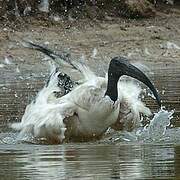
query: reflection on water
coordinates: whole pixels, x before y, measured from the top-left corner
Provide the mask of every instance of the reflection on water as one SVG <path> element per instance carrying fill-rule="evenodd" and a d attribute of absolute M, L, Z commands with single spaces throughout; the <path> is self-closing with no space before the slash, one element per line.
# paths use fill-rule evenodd
<path fill-rule="evenodd" d="M 70 179 L 74 178 L 81 179 L 108 179 L 112 178 L 123 179 L 144 179 L 148 178 L 157 179 L 159 178 L 164 179 L 169 179 L 180 178 L 180 146 L 169 145 L 167 144 L 162 145 L 158 144 L 135 144 L 110 145 L 100 144 L 76 144 L 54 145 L 42 145 L 20 144 L 14 145 L 0 145 L 0 169 L 1 179 L 40 179 Z"/>
<path fill-rule="evenodd" d="M 30 143 L 23 143 L 22 139 L 19 139 L 18 133 L 14 133 L 7 129 L 7 125 L 2 126 L 2 129 L 6 129 L 6 131 L 0 133 L 0 179 L 5 180 L 33 179 L 40 180 L 49 179 L 47 180 L 66 179 L 106 179 L 143 179 L 180 179 L 180 143 L 179 139 L 180 135 L 180 128 L 167 128 L 170 122 L 172 112 L 161 110 L 155 116 L 147 127 L 138 129 L 131 133 L 124 131 L 119 132 L 110 130 L 106 134 L 102 139 L 96 142 L 86 143 L 73 143 L 58 145 L 53 145 L 37 144 L 37 142 L 32 140 L 28 141 Z M 25 141 L 27 142 L 26 136 Z"/>
<path fill-rule="evenodd" d="M 7 125 L 2 126 L 2 129 L 6 129 L 6 131 L 0 133 L 0 180 L 8 180 L 31 179 L 42 180 L 46 179 L 50 180 L 63 179 L 111 179 L 159 179 L 180 179 L 180 128 L 166 128 L 170 121 L 171 112 L 165 111 L 161 111 L 157 114 L 159 118 L 154 118 L 146 129 L 142 128 L 138 134 L 139 130 L 130 133 L 130 132 L 121 131 L 123 132 L 110 131 L 100 140 L 96 142 L 86 143 L 73 143 L 58 145 L 52 145 L 38 144 L 34 141 L 27 141 L 30 143 L 24 143 L 18 139 L 18 133 L 14 133 L 7 129 Z M 154 138 L 156 136 L 159 138 Z"/>

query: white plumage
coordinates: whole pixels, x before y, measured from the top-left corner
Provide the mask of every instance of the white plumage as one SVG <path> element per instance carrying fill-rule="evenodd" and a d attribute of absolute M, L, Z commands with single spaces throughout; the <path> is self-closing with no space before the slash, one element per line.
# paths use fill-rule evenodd
<path fill-rule="evenodd" d="M 140 113 L 147 115 L 151 114 L 150 110 L 143 104 L 139 98 L 141 92 L 141 88 L 131 81 L 119 81 L 117 86 L 118 94 L 117 100 L 113 101 L 110 96 L 106 95 L 108 83 L 108 78 L 98 77 L 84 65 L 76 65 L 84 76 L 83 83 L 77 86 L 69 93 L 61 97 L 56 97 L 54 93 L 62 90 L 58 85 L 58 76 L 60 72 L 56 70 L 54 70 L 50 77 L 49 83 L 38 93 L 36 100 L 27 106 L 24 114 L 20 123 L 16 123 L 12 124 L 12 128 L 20 131 L 20 136 L 31 135 L 38 139 L 45 139 L 51 143 L 61 143 L 64 141 L 86 141 L 100 138 L 109 127 L 113 127 L 115 129 L 122 129 L 131 126 L 131 127 L 140 122 Z"/>

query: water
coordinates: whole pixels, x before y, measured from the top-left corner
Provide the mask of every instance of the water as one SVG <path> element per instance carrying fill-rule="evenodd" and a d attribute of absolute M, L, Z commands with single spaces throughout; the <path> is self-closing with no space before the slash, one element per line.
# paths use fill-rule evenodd
<path fill-rule="evenodd" d="M 35 179 L 39 180 L 44 179 L 106 179 L 173 179 L 180 179 L 180 128 L 171 128 L 168 126 L 172 117 L 173 112 L 169 112 L 164 110 L 160 110 L 151 121 L 150 125 L 145 128 L 137 129 L 130 133 L 125 131 L 119 132 L 109 130 L 101 140 L 87 143 L 70 143 L 59 145 L 55 145 L 37 144 L 37 142 L 24 142 L 18 140 L 18 133 L 15 133 L 10 130 L 0 134 L 0 179 L 4 180 L 17 179 Z M 155 134 L 152 133 L 152 128 Z"/>
<path fill-rule="evenodd" d="M 120 131 L 119 132 L 109 129 L 105 135 L 99 140 L 86 143 L 70 143 L 59 145 L 47 145 L 46 142 L 39 142 L 33 139 L 35 138 L 29 136 L 20 138 L 19 134 L 8 128 L 6 124 L 1 126 L 0 141 L 0 179 L 5 180 L 18 179 L 35 179 L 39 180 L 44 179 L 52 180 L 61 179 L 129 179 L 176 179 L 180 179 L 180 128 L 170 128 L 170 122 L 173 115 L 173 111 L 168 111 L 161 109 L 150 122 L 150 124 L 144 127 L 135 128 L 132 132 Z"/>
<path fill-rule="evenodd" d="M 180 145 L 164 144 L 127 144 L 117 145 L 95 144 L 80 144 L 48 145 L 17 144 L 19 145 L 12 145 L 0 146 L 0 169 L 1 179 L 5 180 L 16 179 L 39 179 L 37 180 L 46 179 L 117 179 L 180 179 Z"/>
<path fill-rule="evenodd" d="M 9 179 L 95 179 L 180 179 L 179 161 L 180 147 L 180 128 L 170 128 L 166 129 L 165 126 L 160 127 L 162 131 L 159 130 L 155 120 L 152 124 L 144 129 L 141 128 L 131 133 L 127 132 L 110 132 L 99 141 L 87 143 L 72 143 L 60 145 L 49 145 L 34 143 L 21 142 L 17 141 L 17 134 L 8 129 L 6 124 L 0 126 L 0 179 L 4 180 Z M 142 23 L 141 28 L 135 21 L 133 26 L 130 24 L 120 23 L 121 27 L 113 23 L 112 26 L 101 24 L 104 29 L 100 31 L 98 22 L 98 29 L 93 24 L 92 29 L 84 29 L 80 32 L 68 25 L 66 30 L 61 28 L 57 30 L 57 26 L 48 28 L 48 26 L 38 28 L 33 25 L 25 31 L 19 31 L 14 34 L 10 33 L 9 29 L 4 28 L 4 31 L 8 31 L 8 41 L 2 36 L 3 45 L 1 50 L 7 51 L 5 44 L 16 35 L 21 39 L 29 37 L 29 39 L 43 41 L 45 40 L 63 48 L 69 47 L 78 54 L 83 52 L 87 58 L 88 52 L 91 52 L 95 45 L 98 48 L 93 50 L 92 57 L 95 61 L 89 61 L 99 71 L 104 72 L 100 66 L 102 66 L 100 59 L 105 59 L 104 64 L 108 62 L 110 57 L 120 53 L 131 56 L 132 59 L 144 61 L 155 73 L 154 78 L 159 90 L 163 89 L 163 96 L 165 103 L 179 111 L 179 63 L 178 47 L 174 44 L 165 43 L 169 37 L 174 37 L 176 44 L 178 37 L 177 28 L 177 17 L 172 16 L 171 19 L 159 19 L 158 23 Z M 37 57 L 30 53 L 25 49 L 14 48 L 9 48 L 13 55 L 19 56 L 22 58 L 15 58 L 14 64 L 4 63 L 4 59 L 0 65 L 1 69 L 1 81 L 6 85 L 2 87 L 1 96 L 1 104 L 5 103 L 5 106 L 1 105 L 3 119 L 8 121 L 19 116 L 27 102 L 24 98 L 27 94 L 28 102 L 32 95 L 32 91 L 39 89 L 39 82 L 47 71 L 45 66 L 41 63 Z M 48 10 L 46 1 L 43 1 L 45 11 Z M 59 17 L 54 16 L 54 21 L 60 21 Z M 14 89 L 17 90 L 17 99 L 14 95 Z M 164 47 L 158 46 L 161 42 Z M 145 26 L 149 26 L 153 25 L 151 29 Z M 151 126 L 154 131 L 149 131 Z M 151 40 L 155 37 L 158 40 Z M 165 125 L 168 125 L 168 120 Z"/>
<path fill-rule="evenodd" d="M 0 133 L 0 179 L 40 179 L 105 179 L 164 179 L 180 179 L 179 167 L 180 141 L 180 128 L 170 128 L 170 122 L 172 118 L 173 111 L 170 112 L 162 109 L 154 116 L 149 125 L 135 129 L 131 132 L 123 131 L 117 132 L 110 129 L 108 131 L 101 140 L 84 143 L 71 143 L 59 145 L 48 145 L 44 142 L 39 142 L 29 136 L 21 138 L 18 134 L 7 128 L 7 125 L 1 127 L 4 133 Z"/>

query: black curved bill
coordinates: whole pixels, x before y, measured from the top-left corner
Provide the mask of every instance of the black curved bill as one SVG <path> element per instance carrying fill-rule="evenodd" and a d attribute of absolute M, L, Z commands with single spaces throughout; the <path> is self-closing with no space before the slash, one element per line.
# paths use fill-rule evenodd
<path fill-rule="evenodd" d="M 116 58 L 116 65 L 119 64 L 119 70 L 120 76 L 125 75 L 132 77 L 140 81 L 145 84 L 145 85 L 149 87 L 149 88 L 153 93 L 156 99 L 158 105 L 161 107 L 161 101 L 158 93 L 156 89 L 148 77 L 140 70 L 136 67 L 129 63 L 127 59 L 125 58 Z M 118 60 L 118 64 L 117 62 Z"/>

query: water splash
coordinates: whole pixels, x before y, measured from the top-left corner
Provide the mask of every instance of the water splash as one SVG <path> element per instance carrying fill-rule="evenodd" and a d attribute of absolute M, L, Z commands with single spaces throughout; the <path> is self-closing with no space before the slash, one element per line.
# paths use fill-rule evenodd
<path fill-rule="evenodd" d="M 159 112 L 155 113 L 153 118 L 151 119 L 149 124 L 144 127 L 140 127 L 135 129 L 131 132 L 125 131 L 116 131 L 110 128 L 107 131 L 102 139 L 97 141 L 97 143 L 104 143 L 113 144 L 111 143 L 119 144 L 126 143 L 124 144 L 131 143 L 155 143 L 159 142 L 164 143 L 174 143 L 179 144 L 180 142 L 179 138 L 180 136 L 180 129 L 179 127 L 175 128 L 170 128 L 171 118 L 172 120 L 174 111 L 169 111 L 162 109 Z M 43 139 L 35 139 L 32 135 L 28 134 L 21 136 L 21 134 L 15 133 L 1 133 L 0 140 L 0 144 L 14 144 L 21 143 L 42 144 L 46 144 L 46 141 Z"/>
<path fill-rule="evenodd" d="M 9 132 L 7 133 L 0 133 L 0 145 L 3 144 L 17 144 L 18 143 L 17 138 L 18 133 Z"/>
<path fill-rule="evenodd" d="M 39 6 L 39 9 L 40 11 L 48 13 L 49 11 L 49 0 L 42 0 Z"/>
<path fill-rule="evenodd" d="M 141 130 L 137 130 L 136 134 L 139 140 L 147 141 L 145 140 L 159 141 L 166 136 L 165 135 L 168 126 L 169 126 L 171 122 L 170 122 L 173 117 L 174 110 L 173 112 L 173 110 L 169 112 L 169 111 L 162 109 L 157 113 L 155 113 L 154 117 L 150 122 L 150 124 L 146 126 Z"/>
<path fill-rule="evenodd" d="M 179 138 L 178 138 L 180 134 L 180 128 L 171 128 L 170 130 L 169 126 L 173 117 L 174 110 L 170 111 L 165 110 L 162 108 L 159 112 L 155 113 L 153 118 L 151 119 L 149 124 L 144 127 L 135 128 L 132 132 L 124 131 L 116 131 L 112 129 L 108 129 L 108 130 L 102 140 L 98 141 L 101 143 L 113 143 L 117 144 L 128 143 L 135 143 L 133 142 L 140 143 L 155 143 L 159 142 L 170 143 L 180 143 Z"/>

